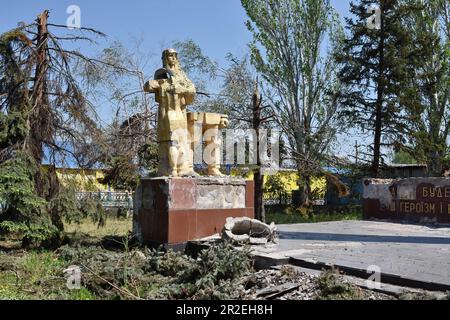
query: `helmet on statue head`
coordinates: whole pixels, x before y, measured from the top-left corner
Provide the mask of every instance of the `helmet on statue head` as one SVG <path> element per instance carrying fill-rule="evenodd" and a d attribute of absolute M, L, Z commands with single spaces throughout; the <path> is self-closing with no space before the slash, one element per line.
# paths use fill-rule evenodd
<path fill-rule="evenodd" d="M 175 61 L 171 63 L 174 64 L 175 64 L 175 68 L 178 69 L 179 64 L 178 59 L 178 54 L 176 50 L 171 48 L 163 51 L 162 57 L 163 67 L 169 69 L 170 69 L 168 59 L 169 61 L 169 57 L 175 57 Z M 173 69 L 173 66 L 172 67 Z"/>
<path fill-rule="evenodd" d="M 171 48 L 164 50 L 162 56 L 163 62 L 164 60 L 169 54 L 174 54 L 178 59 L 178 53 L 175 49 Z"/>

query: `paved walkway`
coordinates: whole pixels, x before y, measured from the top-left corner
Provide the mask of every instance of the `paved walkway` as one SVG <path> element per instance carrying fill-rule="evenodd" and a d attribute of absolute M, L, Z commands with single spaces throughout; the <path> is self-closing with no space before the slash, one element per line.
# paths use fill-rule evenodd
<path fill-rule="evenodd" d="M 346 221 L 312 224 L 282 225 L 278 226 L 280 237 L 279 245 L 257 249 L 255 254 L 263 258 L 268 258 L 283 264 L 288 259 L 290 263 L 310 267 L 317 267 L 333 265 L 349 273 L 360 274 L 370 276 L 367 270 L 371 265 L 379 268 L 383 282 L 395 282 L 407 285 L 433 290 L 450 290 L 450 228 L 431 228 L 423 226 L 367 221 Z"/>

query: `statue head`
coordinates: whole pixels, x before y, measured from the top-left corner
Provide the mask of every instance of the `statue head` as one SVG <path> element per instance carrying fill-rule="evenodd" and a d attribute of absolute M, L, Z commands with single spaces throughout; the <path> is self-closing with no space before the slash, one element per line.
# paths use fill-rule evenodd
<path fill-rule="evenodd" d="M 163 65 L 164 68 L 174 70 L 178 70 L 179 68 L 178 54 L 177 51 L 171 48 L 163 51 L 162 57 Z"/>

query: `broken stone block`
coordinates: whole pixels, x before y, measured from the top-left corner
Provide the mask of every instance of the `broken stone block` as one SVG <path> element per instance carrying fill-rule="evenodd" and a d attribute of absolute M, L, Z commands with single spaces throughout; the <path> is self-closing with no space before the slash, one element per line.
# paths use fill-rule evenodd
<path fill-rule="evenodd" d="M 258 220 L 242 217 L 240 218 L 227 218 L 222 234 L 222 239 L 231 241 L 236 244 L 241 245 L 247 244 L 254 245 L 265 245 L 269 243 L 278 243 L 278 236 L 277 229 L 274 223 L 270 225 L 265 224 Z"/>

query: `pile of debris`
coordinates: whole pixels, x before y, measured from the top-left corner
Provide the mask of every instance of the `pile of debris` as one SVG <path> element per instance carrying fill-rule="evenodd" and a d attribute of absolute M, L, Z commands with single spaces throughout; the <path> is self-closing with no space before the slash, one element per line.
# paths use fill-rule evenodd
<path fill-rule="evenodd" d="M 397 298 L 385 294 L 359 288 L 347 282 L 339 276 L 328 272 L 324 272 L 319 275 L 308 274 L 303 272 L 298 272 L 293 266 L 283 266 L 279 269 L 262 270 L 252 274 L 247 277 L 245 287 L 242 291 L 241 299 L 252 300 L 315 300 L 320 299 L 343 300 L 393 300 Z"/>
<path fill-rule="evenodd" d="M 79 267 L 82 273 L 81 282 L 82 286 L 100 298 L 111 299 L 207 299 L 218 299 L 225 300 L 238 298 L 239 291 L 236 289 L 241 285 L 242 277 L 251 272 L 251 261 L 246 250 L 236 250 L 231 244 L 223 242 L 214 245 L 200 252 L 195 259 L 180 252 L 144 249 L 144 250 L 135 249 L 123 252 L 113 252 L 97 247 L 81 248 L 63 247 L 58 250 L 57 255 L 66 265 Z"/>

